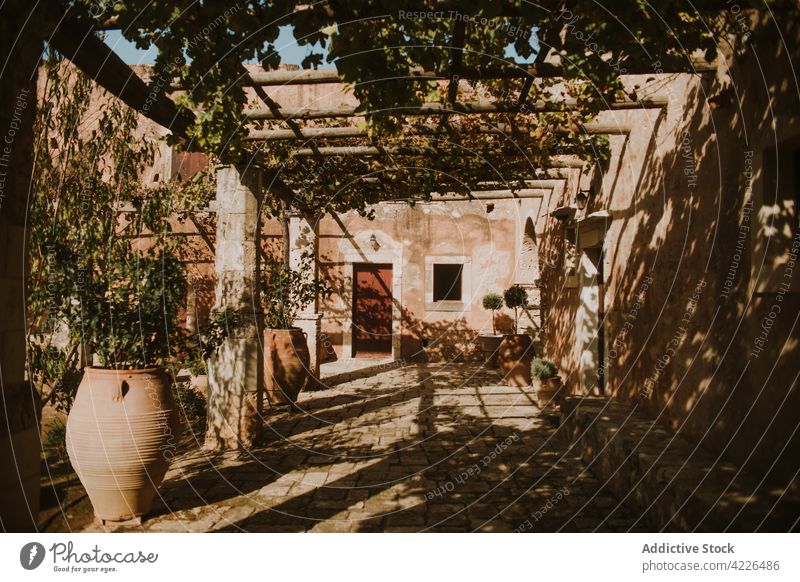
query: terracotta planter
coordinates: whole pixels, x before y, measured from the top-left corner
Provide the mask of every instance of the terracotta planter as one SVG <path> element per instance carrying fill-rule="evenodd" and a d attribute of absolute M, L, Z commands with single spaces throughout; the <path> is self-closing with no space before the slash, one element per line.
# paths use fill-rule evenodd
<path fill-rule="evenodd" d="M 534 356 L 533 343 L 531 337 L 525 334 L 508 334 L 503 337 L 497 352 L 497 360 L 501 371 L 507 384 L 511 386 L 522 387 L 529 386 L 531 381 L 531 362 Z"/>
<path fill-rule="evenodd" d="M 305 388 L 309 377 L 310 355 L 305 334 L 300 328 L 282 329 L 274 329 L 266 328 L 264 334 L 264 368 L 265 390 L 268 400 L 273 404 L 293 404 L 297 399 L 299 393 Z"/>
<path fill-rule="evenodd" d="M 485 364 L 491 367 L 497 367 L 497 353 L 500 345 L 503 339 L 503 335 L 482 334 L 478 336 L 478 342 Z"/>
<path fill-rule="evenodd" d="M 533 382 L 538 404 L 540 408 L 557 405 L 560 403 L 560 399 L 563 386 L 559 376 L 555 376 L 550 378 L 534 378 Z"/>
<path fill-rule="evenodd" d="M 149 512 L 155 494 L 175 453 L 180 428 L 178 415 L 171 391 L 171 380 L 161 367 L 138 370 L 112 370 L 87 367 L 68 418 L 66 441 L 68 455 L 92 503 L 97 517 L 102 521 L 120 521 L 140 517 Z"/>

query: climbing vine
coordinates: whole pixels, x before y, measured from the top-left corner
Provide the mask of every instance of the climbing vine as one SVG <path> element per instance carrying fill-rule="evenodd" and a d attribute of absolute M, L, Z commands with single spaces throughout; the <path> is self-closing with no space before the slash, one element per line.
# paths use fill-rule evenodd
<path fill-rule="evenodd" d="M 344 81 L 350 85 L 373 135 L 397 134 L 406 125 L 398 108 L 418 105 L 431 98 L 429 85 L 405 80 L 410 67 L 448 73 L 456 28 L 463 27 L 462 66 L 476 68 L 512 67 L 507 56 L 510 46 L 521 59 L 532 58 L 543 46 L 560 61 L 567 90 L 579 101 L 578 116 L 589 116 L 624 94 L 620 76 L 638 70 L 691 70 L 690 58 L 700 53 L 710 60 L 716 57 L 720 43 L 751 41 L 721 0 L 603 3 L 592 0 L 542 0 L 534 3 L 527 0 L 437 2 L 364 0 L 311 2 L 292 0 L 233 2 L 197 2 L 193 0 L 129 0 L 114 2 L 73 0 L 73 14 L 92 23 L 118 26 L 128 40 L 143 48 L 155 45 L 158 54 L 151 82 L 154 92 L 166 90 L 163 78 L 176 79 L 188 90 L 180 99 L 180 106 L 202 111 L 190 131 L 192 146 L 221 157 L 235 159 L 243 153 L 247 129 L 241 117 L 247 101 L 242 63 L 256 62 L 269 71 L 281 64 L 277 40 L 282 27 L 289 27 L 298 44 L 307 50 L 304 68 L 334 64 Z M 481 83 L 496 95 L 512 95 L 515 81 L 505 79 Z M 797 6 L 783 0 L 765 0 L 758 5 L 797 11 Z M 537 99 L 548 87 L 534 86 L 531 98 Z M 627 98 L 637 98 L 637 91 L 628 89 Z"/>

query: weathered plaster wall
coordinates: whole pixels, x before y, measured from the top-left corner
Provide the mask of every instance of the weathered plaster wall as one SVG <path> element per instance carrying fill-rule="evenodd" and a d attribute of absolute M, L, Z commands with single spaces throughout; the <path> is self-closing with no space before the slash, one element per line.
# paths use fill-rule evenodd
<path fill-rule="evenodd" d="M 792 67 L 774 24 L 758 23 L 756 51 L 731 59 L 729 74 L 721 70 L 715 79 L 692 76 L 662 77 L 671 102 L 652 134 L 646 126 L 654 124 L 645 112 L 618 113 L 635 128 L 627 140 L 612 143 L 621 165 L 610 165 L 602 180 L 603 187 L 586 212 L 607 208 L 612 218 L 604 243 L 607 376 L 606 392 L 637 405 L 716 452 L 748 465 L 775 483 L 786 485 L 798 469 L 800 446 L 796 412 L 800 404 L 796 383 L 800 350 L 796 324 L 800 308 L 798 277 L 788 264 L 792 233 L 790 228 L 778 228 L 768 240 L 769 229 L 757 222 L 769 219 L 770 205 L 762 206 L 765 186 L 763 151 L 800 134 L 797 84 L 785 74 Z M 580 290 L 566 288 L 561 262 L 545 272 L 545 301 L 550 303 L 547 350 L 557 359 L 571 388 L 578 390 L 580 330 L 575 329 Z M 560 257 L 560 226 L 548 218 L 545 254 Z M 798 24 L 786 22 L 782 32 L 795 60 L 798 56 Z M 779 211 L 797 222 L 795 203 L 787 202 Z M 778 281 L 785 276 L 792 290 L 779 293 Z M 629 83 L 648 84 L 647 77 L 633 77 Z M 706 100 L 722 93 L 714 110 Z"/>
<path fill-rule="evenodd" d="M 368 220 L 353 213 L 322 219 L 320 227 L 320 254 L 322 266 L 336 286 L 337 291 L 324 307 L 323 331 L 332 347 L 328 357 L 351 357 L 342 340 L 352 319 L 352 262 L 392 263 L 401 272 L 401 299 L 396 308 L 400 319 L 402 342 L 399 358 L 472 359 L 476 356 L 475 336 L 479 330 L 491 330 L 491 315 L 481 307 L 482 296 L 490 292 L 500 292 L 519 279 L 518 261 L 525 222 L 529 216 L 536 220 L 541 204 L 541 199 L 507 200 L 418 203 L 414 208 L 402 203 L 385 203 L 377 206 L 374 220 Z M 467 264 L 464 269 L 465 305 L 456 311 L 442 311 L 426 303 L 426 256 L 429 261 L 440 262 L 433 257 L 463 257 Z M 507 330 L 511 322 L 510 313 L 506 309 L 498 314 L 498 325 Z M 376 250 L 370 240 L 373 234 L 379 246 Z"/>

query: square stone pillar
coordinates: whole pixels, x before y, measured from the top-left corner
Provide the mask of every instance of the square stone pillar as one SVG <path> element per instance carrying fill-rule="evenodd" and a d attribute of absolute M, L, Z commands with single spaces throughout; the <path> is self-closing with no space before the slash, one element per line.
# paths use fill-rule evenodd
<path fill-rule="evenodd" d="M 49 26 L 54 23 L 40 4 L 11 0 L 0 5 L 0 53 L 4 62 L 0 90 L 0 224 L 0 324 L 0 479 L 0 532 L 37 532 L 40 491 L 40 439 L 39 414 L 41 405 L 38 392 L 26 372 L 25 270 L 27 266 L 26 223 L 34 156 L 34 122 L 37 100 L 37 66 L 43 50 L 42 36 L 47 37 Z"/>
<path fill-rule="evenodd" d="M 288 243 L 289 251 L 289 268 L 294 271 L 302 271 L 307 279 L 317 281 L 319 276 L 318 259 L 318 220 L 299 216 L 291 216 L 289 220 L 289 239 Z M 319 297 L 302 308 L 295 319 L 294 324 L 306 333 L 310 357 L 310 371 L 315 380 L 319 380 L 320 368 L 320 351 L 321 319 L 322 315 L 319 311 Z M 302 258 L 306 254 L 310 255 L 313 260 L 310 266 L 304 267 Z"/>
<path fill-rule="evenodd" d="M 263 361 L 261 354 L 260 262 L 258 249 L 260 228 L 259 209 L 262 186 L 262 175 L 259 168 L 252 166 L 222 166 L 217 168 L 217 220 L 215 270 L 216 280 L 214 310 L 230 308 L 237 310 L 241 323 L 217 350 L 209 362 L 208 417 L 205 445 L 207 449 L 216 450 L 239 449 L 250 447 L 261 433 L 263 406 Z"/>

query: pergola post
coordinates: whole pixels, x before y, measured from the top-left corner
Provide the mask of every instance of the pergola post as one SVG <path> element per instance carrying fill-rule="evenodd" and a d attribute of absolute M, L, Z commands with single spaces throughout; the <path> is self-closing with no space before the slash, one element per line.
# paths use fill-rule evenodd
<path fill-rule="evenodd" d="M 27 266 L 26 228 L 27 206 L 34 160 L 34 122 L 37 95 L 36 70 L 43 48 L 41 36 L 19 33 L 31 27 L 30 22 L 47 22 L 38 4 L 13 1 L 4 3 L 0 8 L 0 50 L 4 63 L 0 88 L 0 179 L 0 305 L 4 313 L 0 323 L 0 531 L 11 532 L 36 531 L 40 496 L 40 465 L 39 394 L 26 372 L 26 327 L 25 314 L 26 300 L 25 273 Z"/>
<path fill-rule="evenodd" d="M 263 400 L 263 362 L 260 345 L 261 315 L 259 295 L 260 263 L 258 250 L 259 234 L 259 207 L 262 190 L 262 172 L 257 166 L 219 166 L 216 171 L 217 191 L 217 223 L 215 273 L 215 310 L 233 309 L 237 311 L 241 323 L 230 330 L 228 337 L 211 358 L 209 367 L 207 448 L 214 450 L 238 449 L 250 447 L 260 434 L 262 426 Z"/>
<path fill-rule="evenodd" d="M 304 279 L 316 282 L 319 276 L 318 259 L 318 219 L 296 215 L 292 215 L 289 220 L 289 268 L 294 271 L 303 272 Z M 294 324 L 306 334 L 310 356 L 309 370 L 314 379 L 318 380 L 320 371 L 319 352 L 321 329 L 321 313 L 319 313 L 319 300 L 317 296 L 313 301 L 302 307 L 295 320 Z M 306 255 L 312 258 L 310 264 L 303 260 Z"/>

